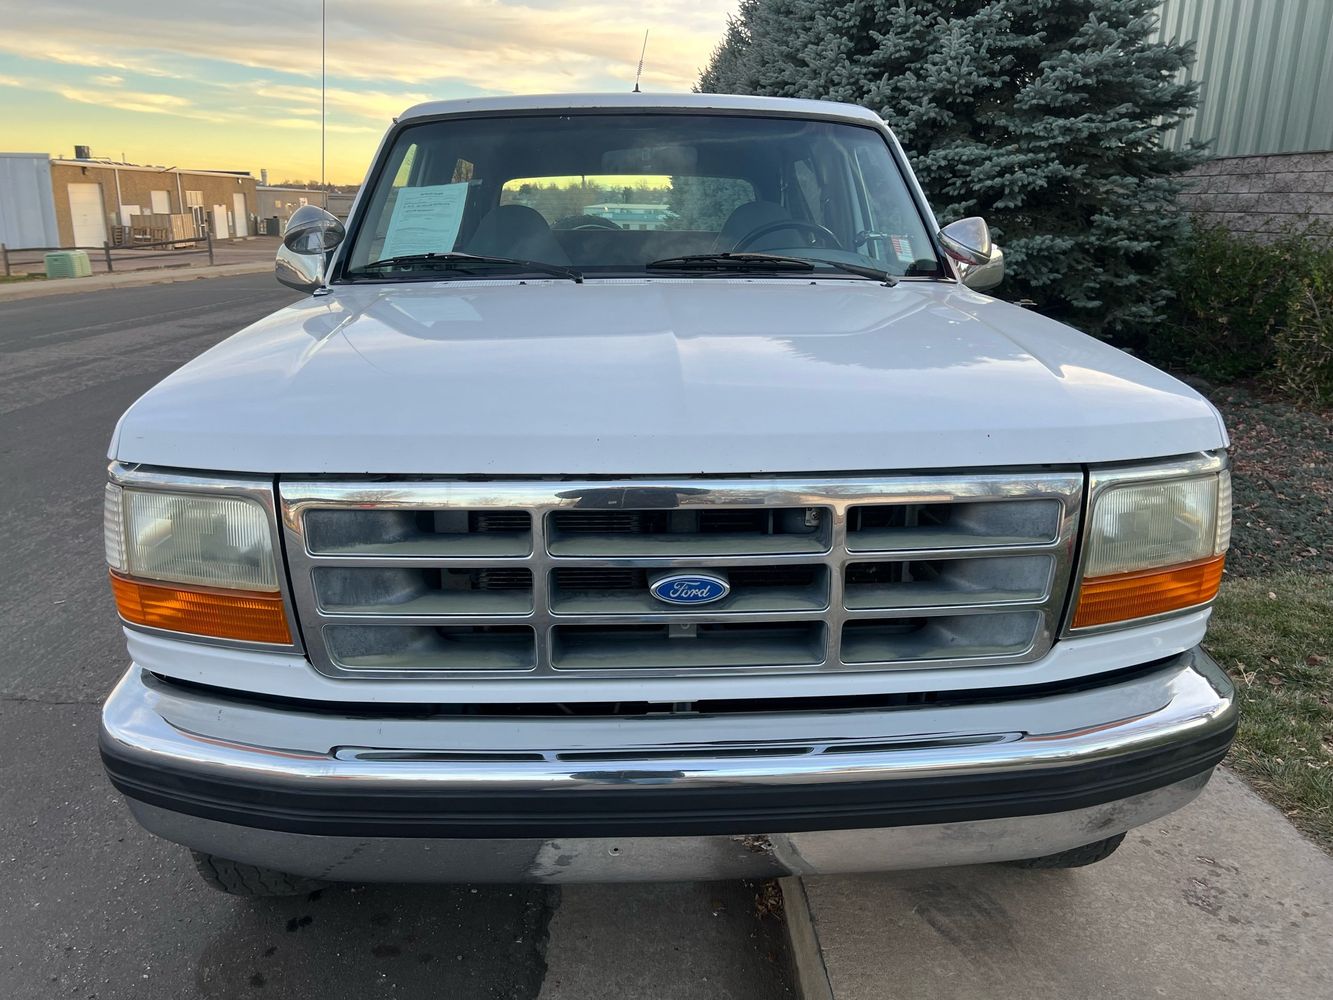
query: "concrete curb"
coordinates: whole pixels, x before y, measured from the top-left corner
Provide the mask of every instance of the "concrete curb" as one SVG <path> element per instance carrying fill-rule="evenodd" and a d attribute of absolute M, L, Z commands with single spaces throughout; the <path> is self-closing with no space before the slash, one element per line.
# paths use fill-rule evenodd
<path fill-rule="evenodd" d="M 1250 1000 L 1260 996 L 1289 1000 L 1329 1000 L 1333 966 L 1328 930 L 1333 923 L 1333 859 L 1307 840 L 1280 813 L 1230 772 L 1220 768 L 1193 804 L 1134 830 L 1115 854 L 1092 867 L 1075 871 L 1037 871 L 1001 864 L 780 880 L 799 992 L 805 1000 L 967 1000 L 1018 996 L 1028 1000 L 1140 1000 L 1150 996 L 1181 1000 Z"/>
<path fill-rule="evenodd" d="M 96 275 L 86 278 L 23 282 L 0 285 L 0 303 L 49 296 L 82 294 L 105 290 L 202 279 L 264 273 L 271 271 L 273 267 L 272 261 L 249 261 L 205 267 L 144 270 L 105 275 Z"/>
<path fill-rule="evenodd" d="M 783 902 L 783 909 L 796 975 L 796 986 L 800 1000 L 834 1000 L 831 985 L 804 885 L 799 876 L 790 876 L 778 880 Z"/>

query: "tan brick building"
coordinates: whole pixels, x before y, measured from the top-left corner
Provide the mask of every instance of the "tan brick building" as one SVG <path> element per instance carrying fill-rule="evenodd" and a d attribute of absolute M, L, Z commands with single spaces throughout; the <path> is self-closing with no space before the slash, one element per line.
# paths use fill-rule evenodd
<path fill-rule="evenodd" d="M 161 214 L 192 214 L 198 233 L 207 224 L 217 239 L 253 235 L 258 212 L 257 183 L 249 173 L 151 167 L 88 159 L 51 159 L 52 196 L 61 246 L 100 247 L 110 236 L 112 226 L 129 224 L 132 215 Z"/>

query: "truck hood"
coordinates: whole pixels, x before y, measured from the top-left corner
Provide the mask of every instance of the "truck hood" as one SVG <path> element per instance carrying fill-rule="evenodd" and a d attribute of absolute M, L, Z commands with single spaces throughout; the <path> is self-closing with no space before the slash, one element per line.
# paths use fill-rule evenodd
<path fill-rule="evenodd" d="M 590 281 L 455 281 L 347 286 L 299 302 L 256 323 L 185 365 L 139 399 L 121 419 L 110 456 L 125 463 L 256 473 L 556 475 L 826 472 L 1102 462 L 1184 454 L 1225 446 L 1226 434 L 1215 409 L 1185 384 L 1111 347 L 1031 312 L 941 281 L 903 281 L 891 288 L 864 280 L 686 278 Z"/>

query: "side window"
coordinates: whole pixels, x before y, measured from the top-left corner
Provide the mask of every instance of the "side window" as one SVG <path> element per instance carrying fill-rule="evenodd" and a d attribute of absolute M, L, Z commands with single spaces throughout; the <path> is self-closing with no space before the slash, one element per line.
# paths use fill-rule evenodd
<path fill-rule="evenodd" d="M 379 254 L 389 223 L 393 216 L 398 194 L 403 189 L 410 186 L 414 176 L 414 167 L 417 163 L 419 148 L 416 144 L 409 144 L 406 149 L 395 173 L 392 182 L 387 191 L 383 210 L 379 215 L 376 233 L 376 248 L 375 253 Z"/>
<path fill-rule="evenodd" d="M 399 156 L 396 165 L 391 162 L 385 171 L 392 179 L 388 185 L 381 185 L 376 190 L 374 203 L 368 207 L 367 218 L 372 221 L 373 228 L 359 238 L 348 259 L 350 266 L 359 266 L 383 256 L 383 248 L 388 228 L 392 219 L 399 192 L 415 183 L 420 184 L 419 173 L 420 147 L 415 143 L 409 143 L 395 149 L 393 155 Z"/>
<path fill-rule="evenodd" d="M 860 189 L 857 193 L 868 216 L 862 238 L 865 244 L 858 249 L 866 256 L 880 260 L 896 272 L 916 268 L 916 273 L 933 273 L 938 269 L 927 232 L 902 180 L 897 176 L 891 159 L 884 156 L 881 150 L 861 145 L 855 148 L 853 155 L 856 172 L 855 184 Z"/>
<path fill-rule="evenodd" d="M 418 148 L 417 144 L 410 144 L 407 148 L 396 172 L 391 187 L 396 190 L 408 185 L 412 177 L 413 169 L 417 156 Z"/>
<path fill-rule="evenodd" d="M 809 161 L 803 159 L 795 161 L 792 169 L 797 188 L 812 221 L 821 225 L 827 225 L 826 217 L 827 213 L 823 197 L 823 186 Z"/>

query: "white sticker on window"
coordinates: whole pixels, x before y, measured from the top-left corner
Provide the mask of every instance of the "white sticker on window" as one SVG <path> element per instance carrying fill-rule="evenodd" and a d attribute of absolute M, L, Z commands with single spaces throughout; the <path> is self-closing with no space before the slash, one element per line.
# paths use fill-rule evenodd
<path fill-rule="evenodd" d="M 380 256 L 386 258 L 414 254 L 452 251 L 460 229 L 469 183 L 463 183 L 402 188 L 398 190 Z"/>
<path fill-rule="evenodd" d="M 909 237 L 895 234 L 890 237 L 891 246 L 898 261 L 907 264 L 913 264 L 916 259 Z"/>

